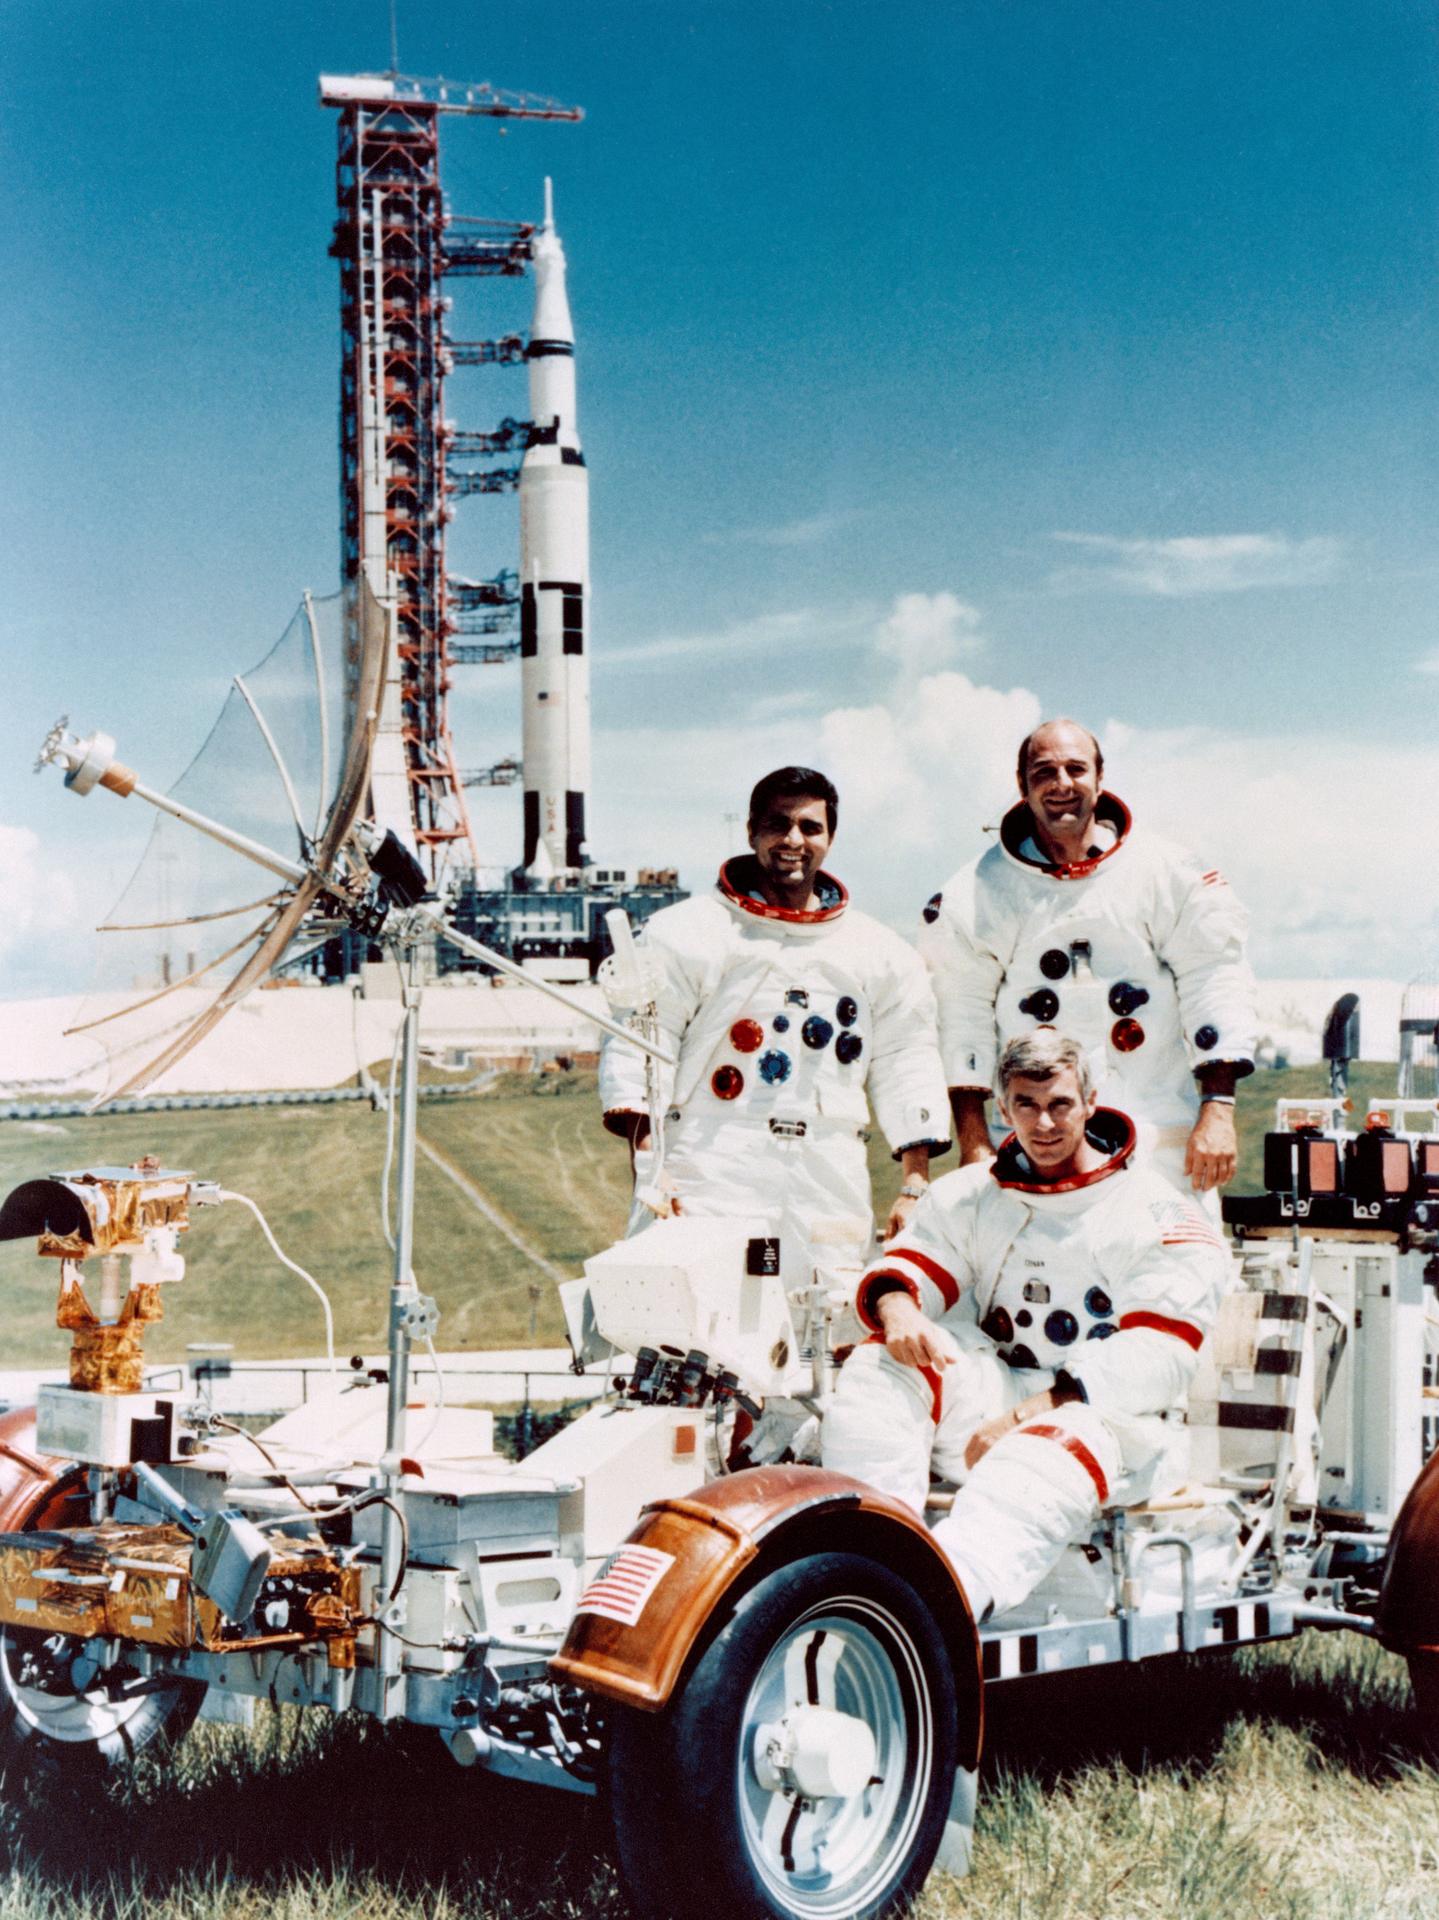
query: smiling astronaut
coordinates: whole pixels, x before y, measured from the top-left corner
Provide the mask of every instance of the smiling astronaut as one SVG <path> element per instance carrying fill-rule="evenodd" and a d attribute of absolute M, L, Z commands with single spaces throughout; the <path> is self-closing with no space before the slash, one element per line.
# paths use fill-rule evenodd
<path fill-rule="evenodd" d="M 1139 1153 L 1185 1189 L 1212 1196 L 1236 1171 L 1235 1080 L 1252 1071 L 1255 1039 L 1254 983 L 1245 955 L 1247 915 L 1220 873 L 1176 845 L 1134 824 L 1125 803 L 1102 789 L 1103 759 L 1096 739 L 1072 720 L 1055 720 L 1034 729 L 1019 749 L 1018 778 L 1023 799 L 1004 816 L 997 845 L 953 876 L 925 907 L 919 945 L 935 983 L 944 1063 L 964 1165 L 992 1153 L 984 1111 L 999 1049 L 1010 1038 L 1048 1025 L 1063 1030 L 1083 1046 L 1102 1101 L 1120 1107 L 1137 1125 Z"/>
<path fill-rule="evenodd" d="M 924 966 L 905 940 L 850 905 L 846 888 L 823 868 L 838 818 L 836 790 L 822 773 L 792 766 L 762 778 L 751 796 L 748 823 L 750 854 L 725 862 L 713 891 L 661 910 L 646 923 L 639 941 L 655 976 L 660 1038 L 678 1060 L 662 1087 L 666 1119 L 663 1177 L 678 1212 L 764 1219 L 860 1262 L 872 1245 L 873 1223 L 864 1136 L 871 1106 L 905 1176 L 886 1223 L 896 1230 L 927 1185 L 929 1157 L 949 1146 L 947 1103 L 938 1050 L 933 996 Z M 640 1191 L 653 1186 L 643 1066 L 633 1049 L 607 1042 L 599 1071 L 605 1126 L 631 1141 Z"/>

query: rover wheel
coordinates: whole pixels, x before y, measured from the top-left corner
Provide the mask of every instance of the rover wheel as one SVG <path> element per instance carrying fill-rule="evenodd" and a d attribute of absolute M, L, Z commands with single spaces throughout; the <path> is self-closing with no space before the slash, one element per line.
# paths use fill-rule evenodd
<path fill-rule="evenodd" d="M 206 1690 L 203 1684 L 175 1679 L 156 1686 L 129 1675 L 100 1673 L 87 1641 L 70 1636 L 7 1627 L 0 1631 L 0 1761 L 79 1772 L 122 1766 L 149 1748 L 177 1740 L 193 1722 Z"/>
<path fill-rule="evenodd" d="M 769 1574 L 740 1599 L 661 1715 L 622 1710 L 613 1719 L 610 1741 L 610 1797 L 622 1874 L 640 1912 L 651 1920 L 667 1914 L 765 1916 L 769 1920 L 868 1920 L 889 1913 L 916 1893 L 932 1864 L 948 1814 L 956 1764 L 957 1716 L 955 1684 L 943 1638 L 926 1604 L 896 1573 L 860 1555 L 833 1553 L 802 1558 Z"/>

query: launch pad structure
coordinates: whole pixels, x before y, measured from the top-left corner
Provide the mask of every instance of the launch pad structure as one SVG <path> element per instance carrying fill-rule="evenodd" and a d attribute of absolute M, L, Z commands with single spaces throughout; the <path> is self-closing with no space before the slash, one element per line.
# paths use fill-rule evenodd
<path fill-rule="evenodd" d="M 603 913 L 622 905 L 636 922 L 681 896 L 673 870 L 594 866 L 585 847 L 590 733 L 588 475 L 578 436 L 573 331 L 548 181 L 542 224 L 458 216 L 448 208 L 440 175 L 441 115 L 578 122 L 582 111 L 539 96 L 392 74 L 321 75 L 320 103 L 338 111 L 337 216 L 330 253 L 340 262 L 341 333 L 340 464 L 343 581 L 365 580 L 394 617 L 394 661 L 385 693 L 372 777 L 375 817 L 413 847 L 435 889 L 449 894 L 458 925 L 546 978 L 588 977 L 607 951 Z M 449 696 L 455 671 L 515 661 L 521 665 L 522 752 L 485 769 L 463 770 L 450 727 Z M 446 566 L 446 533 L 461 498 L 513 492 L 520 494 L 519 564 L 484 580 L 452 576 Z M 521 276 L 533 272 L 537 298 L 530 337 L 452 338 L 449 280 Z M 446 413 L 445 377 L 458 367 L 527 366 L 530 414 L 478 432 L 459 429 Z M 516 865 L 480 858 L 466 801 L 466 787 L 512 785 L 523 785 L 523 849 Z M 350 936 L 326 965 L 348 973 L 357 959 Z M 504 872 L 501 884 L 483 884 L 484 868 Z"/>

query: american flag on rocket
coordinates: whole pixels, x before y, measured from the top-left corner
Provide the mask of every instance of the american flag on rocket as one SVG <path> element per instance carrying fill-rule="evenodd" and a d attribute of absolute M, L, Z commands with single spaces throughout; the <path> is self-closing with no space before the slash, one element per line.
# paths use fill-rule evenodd
<path fill-rule="evenodd" d="M 641 1545 L 625 1545 L 608 1558 L 581 1597 L 576 1611 L 592 1613 L 628 1626 L 636 1625 L 646 1604 L 665 1573 L 674 1562 L 675 1555 Z"/>

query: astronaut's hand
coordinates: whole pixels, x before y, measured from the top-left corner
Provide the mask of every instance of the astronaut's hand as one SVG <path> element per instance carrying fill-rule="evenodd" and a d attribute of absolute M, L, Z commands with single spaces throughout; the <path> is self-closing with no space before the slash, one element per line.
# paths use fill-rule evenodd
<path fill-rule="evenodd" d="M 1211 1101 L 1203 1104 L 1187 1144 L 1184 1169 L 1195 1191 L 1202 1193 L 1227 1184 L 1234 1177 L 1237 1163 L 1237 1139 L 1233 1106 Z"/>
<path fill-rule="evenodd" d="M 896 1237 L 907 1225 L 918 1203 L 918 1195 L 901 1192 L 894 1197 L 883 1233 L 883 1239 L 887 1242 Z"/>
<path fill-rule="evenodd" d="M 882 1296 L 875 1311 L 884 1333 L 887 1348 L 892 1358 L 903 1365 L 944 1369 L 958 1356 L 953 1337 L 925 1316 L 907 1292 L 893 1292 Z"/>
<path fill-rule="evenodd" d="M 1052 1410 L 1055 1404 L 1054 1394 L 1047 1390 L 1031 1396 L 976 1429 L 967 1444 L 964 1457 L 966 1469 L 972 1470 L 995 1443 L 1029 1419 Z"/>

